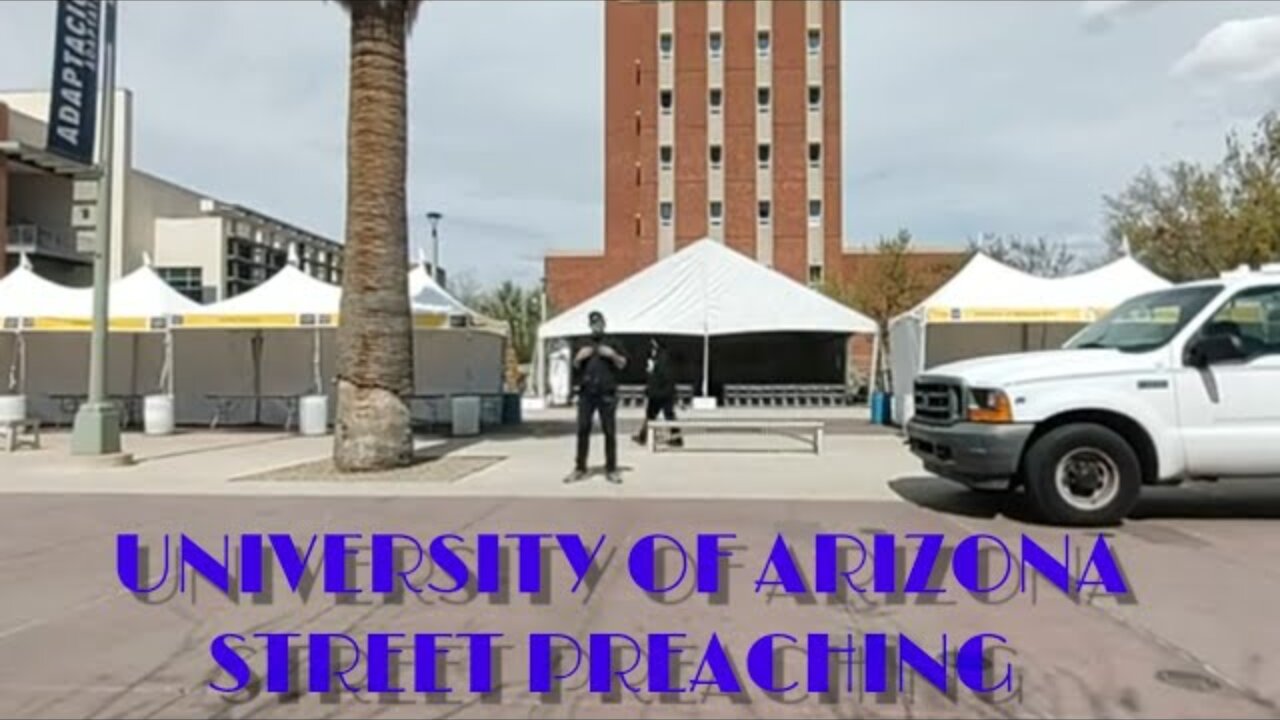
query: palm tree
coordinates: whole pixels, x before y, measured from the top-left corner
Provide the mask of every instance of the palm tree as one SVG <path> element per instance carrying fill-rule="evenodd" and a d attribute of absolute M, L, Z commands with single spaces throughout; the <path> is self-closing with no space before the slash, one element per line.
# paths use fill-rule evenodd
<path fill-rule="evenodd" d="M 347 214 L 341 316 L 338 331 L 337 405 L 334 450 L 334 465 L 343 472 L 375 470 L 408 465 L 414 456 L 408 397 L 413 388 L 412 319 L 407 285 L 408 257 L 406 210 L 407 123 L 406 118 L 406 40 L 422 0 L 338 0 L 351 19 L 350 47 Z"/>

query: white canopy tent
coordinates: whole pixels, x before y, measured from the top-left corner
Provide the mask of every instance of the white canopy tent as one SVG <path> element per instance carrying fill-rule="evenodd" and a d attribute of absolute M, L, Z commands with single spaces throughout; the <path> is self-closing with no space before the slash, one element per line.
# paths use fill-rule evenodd
<path fill-rule="evenodd" d="M 10 367 L 10 387 L 35 396 L 28 401 L 33 414 L 51 420 L 64 420 L 69 408 L 53 402 L 50 397 L 83 395 L 87 390 L 87 362 L 92 321 L 92 292 L 90 288 L 71 289 L 41 278 L 22 266 L 0 283 L 18 297 L 0 300 L 5 315 L 15 311 L 22 319 L 5 323 L 17 327 L 15 360 Z M 165 283 L 152 269 L 148 259 L 143 266 L 112 284 L 108 316 L 110 330 L 107 393 L 134 396 L 156 393 L 172 393 L 172 317 L 201 307 Z"/>
<path fill-rule="evenodd" d="M 63 286 L 41 277 L 34 272 L 28 259 L 23 254 L 18 267 L 0 280 L 0 347 L 6 360 L 5 392 L 11 394 L 25 394 L 29 392 L 27 335 L 40 330 L 66 329 L 74 324 L 83 307 L 83 291 Z"/>
<path fill-rule="evenodd" d="M 695 242 L 594 297 L 542 324 L 538 332 L 540 346 L 551 340 L 564 340 L 589 334 L 588 315 L 597 309 L 606 316 L 609 334 L 694 336 L 703 338 L 702 394 L 707 394 L 709 379 L 709 346 L 711 337 L 760 333 L 803 332 L 842 334 L 877 334 L 875 321 L 710 238 Z"/>
<path fill-rule="evenodd" d="M 410 297 L 416 315 L 414 341 L 415 367 L 415 392 L 424 395 L 446 395 L 458 393 L 495 393 L 501 391 L 508 329 L 506 324 L 488 317 L 469 307 L 436 282 L 423 263 L 416 263 L 408 275 Z"/>
<path fill-rule="evenodd" d="M 179 378 L 175 412 L 179 423 L 205 422 L 218 410 L 209 395 L 253 397 L 253 422 L 276 422 L 278 418 L 263 418 L 264 409 L 273 416 L 281 408 L 261 406 L 260 398 L 276 396 L 284 397 L 328 393 L 323 377 L 331 376 L 335 362 L 334 334 L 341 302 L 341 288 L 315 278 L 299 269 L 294 260 L 261 284 L 241 294 L 207 306 L 203 306 L 178 318 L 175 368 Z"/>
<path fill-rule="evenodd" d="M 982 356 L 1059 347 L 1085 326 L 1132 296 L 1170 285 L 1128 255 L 1089 272 L 1058 278 L 1037 277 L 1010 267 L 982 254 L 976 254 L 955 276 L 916 307 L 889 322 L 889 352 L 894 394 L 894 421 L 902 424 L 913 412 L 911 387 L 917 374 L 944 363 Z"/>

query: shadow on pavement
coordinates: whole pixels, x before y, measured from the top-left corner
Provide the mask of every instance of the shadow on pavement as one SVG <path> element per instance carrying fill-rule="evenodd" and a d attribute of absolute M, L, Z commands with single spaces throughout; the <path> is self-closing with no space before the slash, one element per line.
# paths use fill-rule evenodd
<path fill-rule="evenodd" d="M 1251 480 L 1213 486 L 1199 485 L 1145 488 L 1138 504 L 1129 516 L 1130 520 L 1187 519 L 1280 519 L 1280 483 L 1263 480 Z M 1020 491 L 1009 493 L 974 491 L 952 481 L 930 476 L 899 478 L 889 483 L 890 488 L 905 500 L 921 507 L 943 513 L 972 518 L 991 519 L 1001 516 L 1027 524 L 1040 524 L 1030 510 L 1024 493 Z"/>

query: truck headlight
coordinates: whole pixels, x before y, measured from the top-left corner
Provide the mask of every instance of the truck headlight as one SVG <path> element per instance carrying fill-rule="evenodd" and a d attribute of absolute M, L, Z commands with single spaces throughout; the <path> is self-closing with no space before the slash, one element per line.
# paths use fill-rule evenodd
<path fill-rule="evenodd" d="M 1012 421 L 1011 405 L 1007 396 L 1004 392 L 995 389 L 971 388 L 969 392 L 967 415 L 968 421 L 986 423 L 1007 423 Z"/>

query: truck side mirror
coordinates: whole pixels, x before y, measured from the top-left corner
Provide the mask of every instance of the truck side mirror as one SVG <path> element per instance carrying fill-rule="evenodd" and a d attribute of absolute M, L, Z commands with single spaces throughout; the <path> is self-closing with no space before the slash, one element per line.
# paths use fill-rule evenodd
<path fill-rule="evenodd" d="M 1186 351 L 1186 363 L 1192 367 L 1203 368 L 1223 362 L 1242 359 L 1247 355 L 1240 337 L 1233 334 L 1213 334 L 1205 336 L 1198 337 L 1189 344 Z"/>

